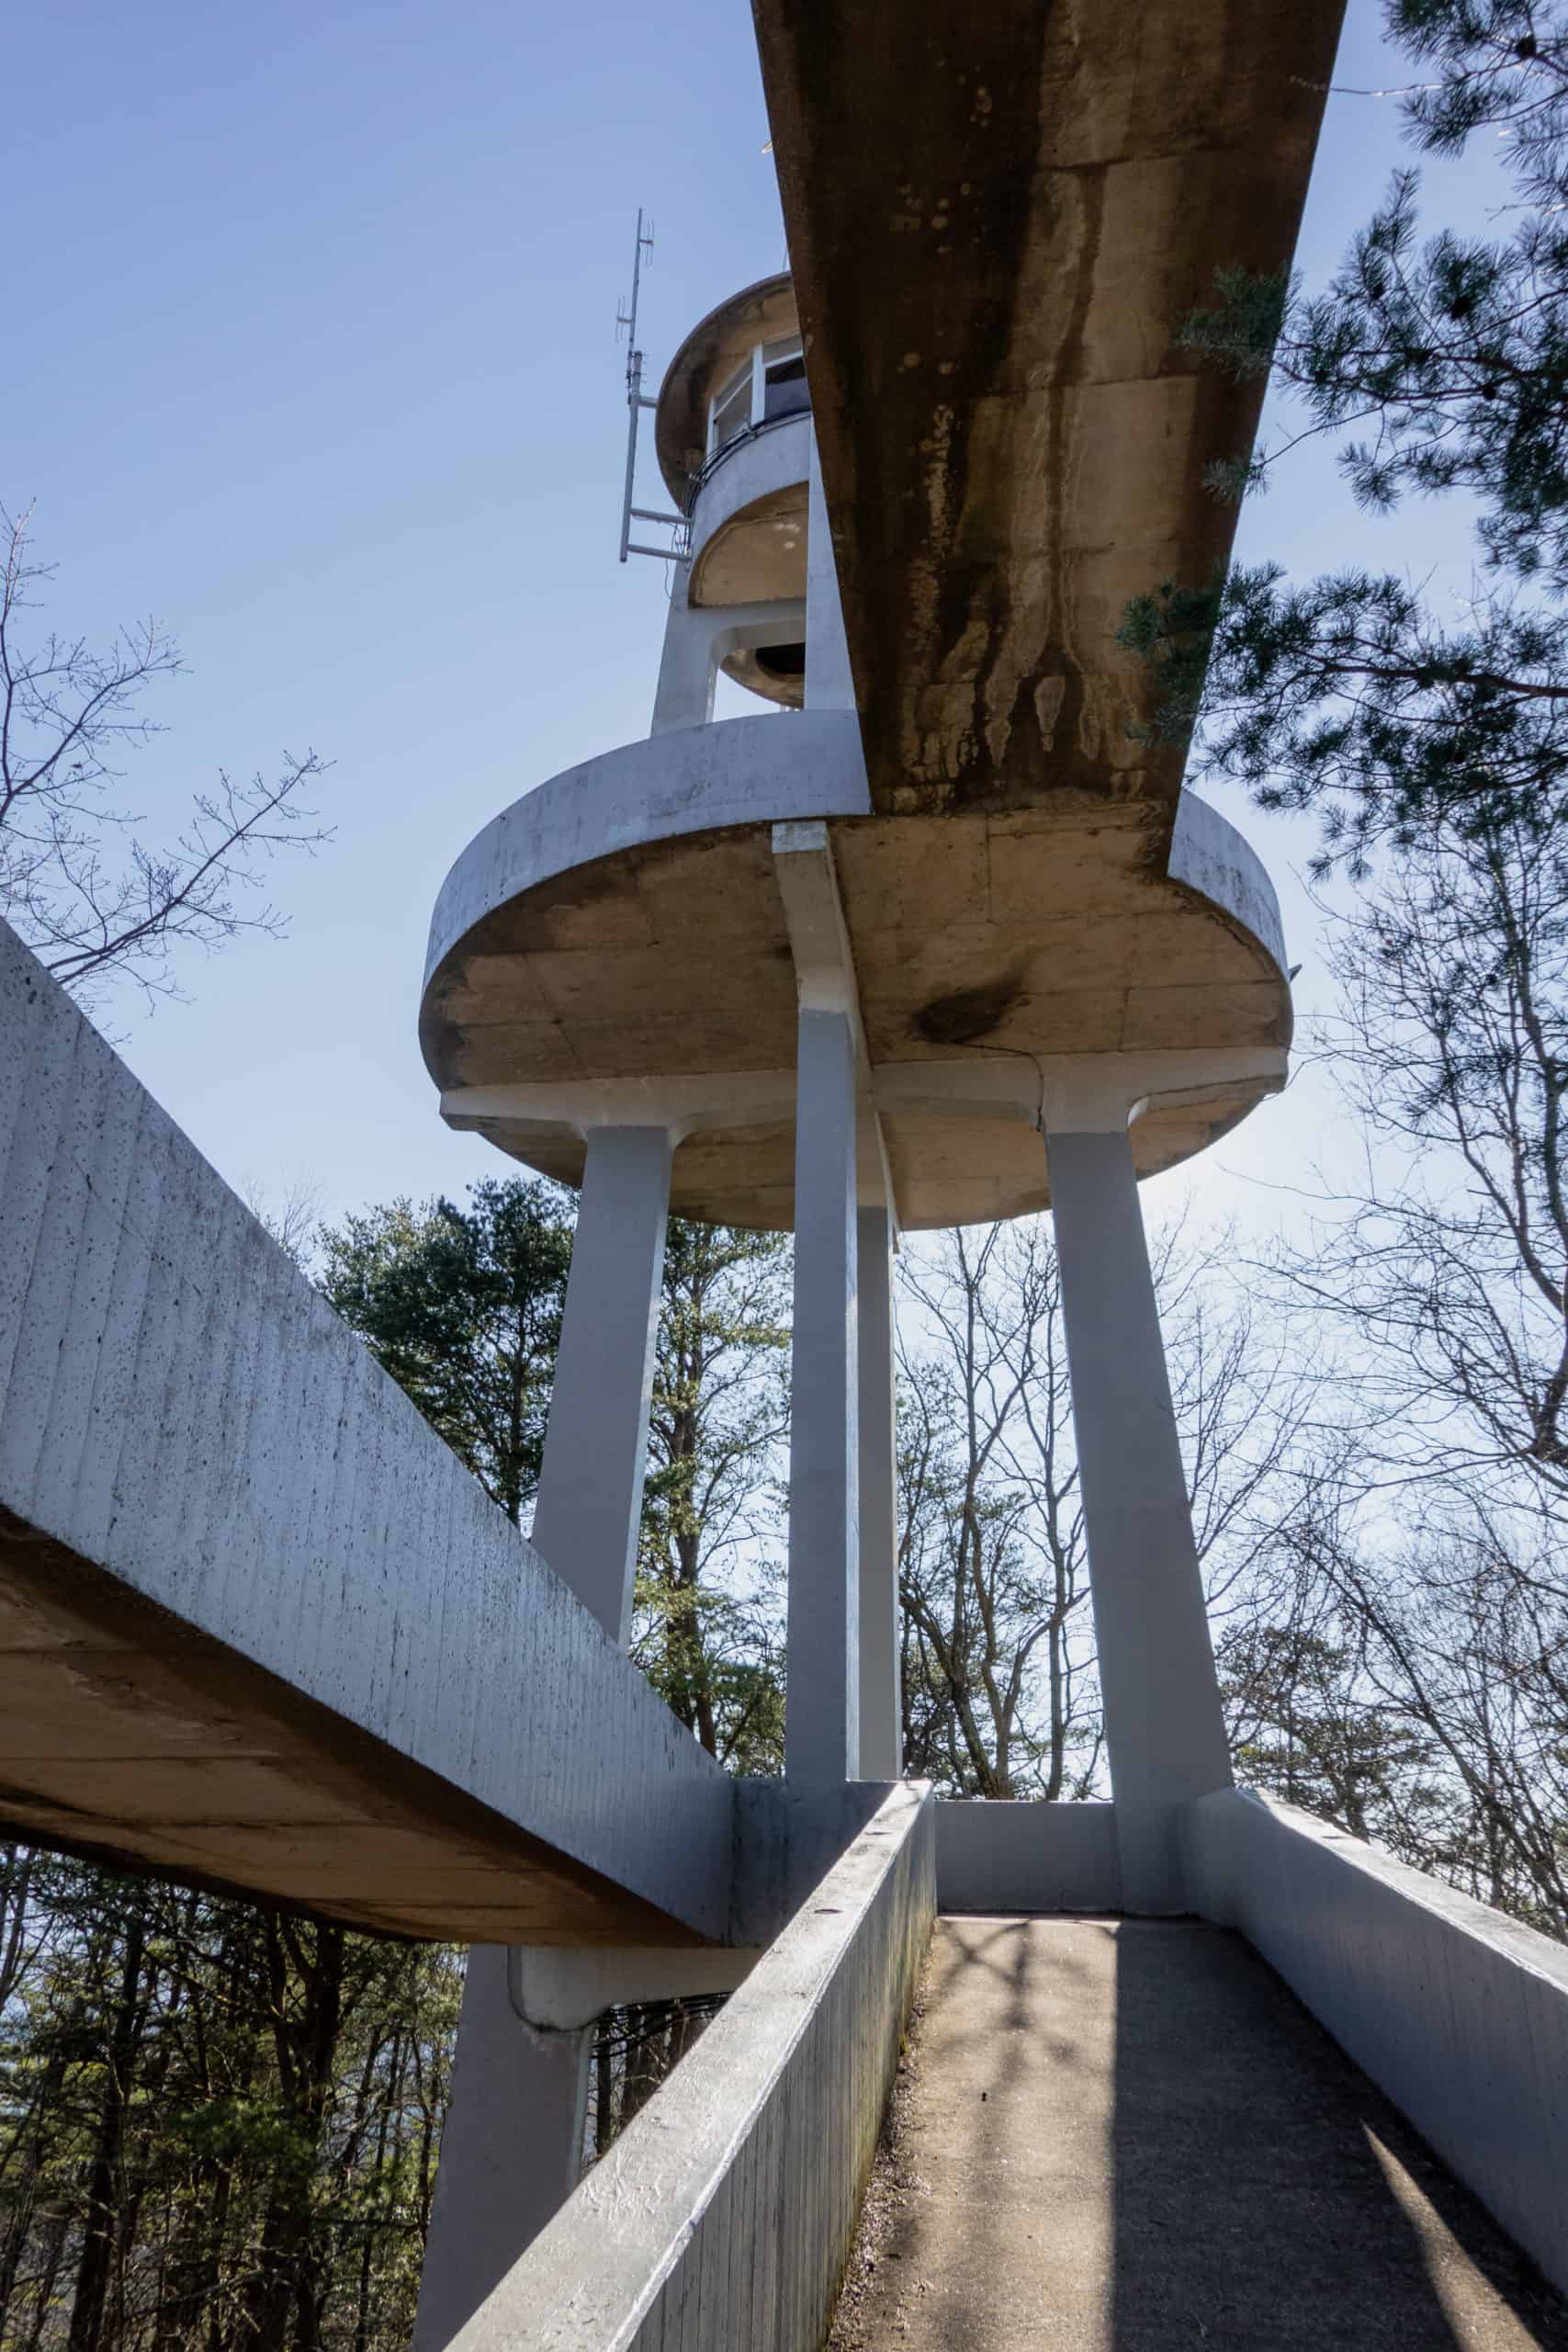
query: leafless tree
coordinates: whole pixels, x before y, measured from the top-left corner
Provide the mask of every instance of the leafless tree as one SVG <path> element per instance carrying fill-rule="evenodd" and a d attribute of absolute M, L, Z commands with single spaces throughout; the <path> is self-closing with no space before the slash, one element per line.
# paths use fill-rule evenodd
<path fill-rule="evenodd" d="M 26 621 L 51 571 L 30 560 L 28 513 L 15 519 L 0 511 L 0 911 L 58 978 L 79 996 L 90 1000 L 111 976 L 130 976 L 149 997 L 174 992 L 172 954 L 182 943 L 211 949 L 243 931 L 279 932 L 282 918 L 261 892 L 261 865 L 281 847 L 312 847 L 326 838 L 299 802 L 299 788 L 325 771 L 316 753 L 286 754 L 276 776 L 240 784 L 221 770 L 215 786 L 194 797 L 184 829 L 171 844 L 152 846 L 136 831 L 137 818 L 113 801 L 126 758 L 162 730 L 141 709 L 148 691 L 182 670 L 177 648 L 152 620 L 121 631 L 107 651 L 50 630 L 31 637 Z"/>
<path fill-rule="evenodd" d="M 1557 1936 L 1568 1935 L 1568 1577 L 1561 1564 L 1568 1453 L 1568 864 L 1562 845 L 1499 819 L 1460 838 L 1433 827 L 1330 928 L 1341 1009 L 1322 1050 L 1368 1140 L 1359 1184 L 1321 1200 L 1311 1236 L 1279 1252 L 1280 1292 L 1332 1371 L 1301 1507 L 1272 1549 L 1277 1577 L 1268 1608 L 1236 1628 L 1221 1655 L 1245 1749 L 1264 1781 Z"/>
<path fill-rule="evenodd" d="M 1234 1685 L 1239 1664 L 1251 1665 L 1254 1757 L 1268 1785 L 1551 1934 L 1568 1939 L 1568 1603 L 1550 1531 L 1515 1511 L 1495 1511 L 1462 1491 L 1447 1497 L 1424 1485 L 1420 1512 L 1404 1536 L 1346 1502 L 1344 1487 L 1325 1488 L 1287 1533 L 1297 1604 L 1292 1614 L 1251 1629 L 1250 1657 L 1222 1656 Z"/>
<path fill-rule="evenodd" d="M 903 1254 L 900 1555 L 907 1766 L 975 1795 L 1080 1796 L 1098 1785 L 1102 1737 L 1057 1262 L 1048 1220 L 956 1232 Z M 1224 1245 L 1193 1250 L 1172 1230 L 1156 1245 L 1174 1400 L 1189 1464 L 1196 1532 L 1216 1621 L 1254 1616 L 1277 1564 L 1275 1537 L 1295 1506 L 1289 1459 L 1305 1411 L 1307 1384 L 1281 1341 L 1255 1330 L 1245 1295 L 1216 1282 Z"/>
<path fill-rule="evenodd" d="M 1342 1007 L 1325 1052 L 1369 1141 L 1360 1188 L 1325 1202 L 1311 1242 L 1287 1251 L 1282 1265 L 1294 1297 L 1310 1303 L 1320 1335 L 1337 1334 L 1369 1475 L 1402 1487 L 1427 1476 L 1520 1498 L 1554 1515 L 1568 1499 L 1568 847 L 1500 820 L 1468 841 L 1431 832 L 1401 861 L 1385 884 L 1332 923 L 1332 956 Z"/>
<path fill-rule="evenodd" d="M 321 1193 L 320 1184 L 314 1179 L 297 1177 L 276 1188 L 255 1180 L 240 1187 L 247 1208 L 300 1272 L 308 1275 L 312 1272 L 321 1224 Z"/>

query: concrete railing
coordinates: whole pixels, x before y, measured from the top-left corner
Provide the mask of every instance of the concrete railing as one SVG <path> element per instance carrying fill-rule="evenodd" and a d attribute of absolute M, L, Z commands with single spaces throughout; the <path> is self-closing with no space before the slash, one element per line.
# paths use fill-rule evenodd
<path fill-rule="evenodd" d="M 807 481 L 811 443 L 810 412 L 801 412 L 738 438 L 708 462 L 689 508 L 692 531 L 690 553 L 694 561 L 733 515 L 755 503 Z"/>
<path fill-rule="evenodd" d="M 937 1900 L 942 1912 L 1114 1913 L 1122 1908 L 1114 1805 L 1099 1802 L 946 1801 L 936 1804 Z"/>
<path fill-rule="evenodd" d="M 518 2352 L 525 2345 L 583 2352 L 818 2352 L 853 2234 L 911 1999 L 935 1915 L 934 1805 L 923 1785 L 895 1785 L 699 2042 L 455 2339 L 450 2352 Z"/>
<path fill-rule="evenodd" d="M 1555 1942 L 1303 1813 L 1235 1791 L 1201 1799 L 1186 1816 L 1187 1859 L 1193 1903 L 1208 1918 L 1239 1928 L 1346 2051 L 1402 2110 L 1559 2287 L 1568 2287 L 1568 1951 Z"/>

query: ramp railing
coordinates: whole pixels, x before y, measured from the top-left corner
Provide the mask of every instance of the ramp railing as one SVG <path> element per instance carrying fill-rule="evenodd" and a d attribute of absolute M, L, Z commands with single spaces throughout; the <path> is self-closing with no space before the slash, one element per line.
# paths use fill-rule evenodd
<path fill-rule="evenodd" d="M 693 2050 L 454 2340 L 450 2352 L 509 2352 L 525 2343 L 565 2352 L 648 2352 L 675 2344 L 691 2352 L 818 2352 L 837 2296 L 935 1911 L 934 1804 L 925 1785 L 904 1783 L 890 1792 Z"/>
<path fill-rule="evenodd" d="M 1190 1890 L 1205 1917 L 1240 1928 L 1344 2050 L 1401 2109 L 1560 2289 L 1568 2290 L 1568 1953 L 1551 1939 L 1303 1813 L 1249 1793 L 1226 1791 L 1190 1806 L 1185 1822 Z"/>

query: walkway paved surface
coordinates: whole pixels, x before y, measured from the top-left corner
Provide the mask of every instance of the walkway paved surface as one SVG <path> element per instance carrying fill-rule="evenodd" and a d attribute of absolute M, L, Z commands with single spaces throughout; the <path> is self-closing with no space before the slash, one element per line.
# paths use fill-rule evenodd
<path fill-rule="evenodd" d="M 967 1917 L 939 1920 L 910 2062 L 901 2073 L 892 2149 L 880 2161 L 833 2346 L 843 2352 L 1174 2352 L 1174 2347 L 1381 2348 L 1430 2352 L 1568 2352 L 1568 2310 L 1238 1937 L 1189 1922 Z"/>

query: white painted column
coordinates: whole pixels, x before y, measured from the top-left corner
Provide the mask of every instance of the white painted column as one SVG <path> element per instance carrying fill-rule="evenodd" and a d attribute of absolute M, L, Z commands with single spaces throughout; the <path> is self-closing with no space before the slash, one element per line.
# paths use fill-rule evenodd
<path fill-rule="evenodd" d="M 624 1647 L 629 1629 L 674 1139 L 665 1127 L 603 1127 L 591 1129 L 533 1528 L 536 1550 Z"/>
<path fill-rule="evenodd" d="M 536 2032 L 518 2016 L 510 1998 L 507 1949 L 486 1945 L 470 1949 L 447 2111 L 440 2151 L 412 2345 L 413 2352 L 446 2352 L 446 2348 L 577 2186 L 583 2143 L 593 2031 Z"/>
<path fill-rule="evenodd" d="M 712 718 L 716 689 L 716 665 L 713 655 L 714 628 L 709 616 L 688 602 L 692 568 L 690 561 L 679 562 L 671 593 L 650 732 L 653 736 L 707 723 Z"/>
<path fill-rule="evenodd" d="M 1187 1801 L 1232 1785 L 1230 1761 L 1130 1142 L 1126 1100 L 1096 1109 L 1047 1097 L 1047 1149 L 1104 1710 L 1125 1904 L 1134 1912 L 1176 1912 L 1187 1907 L 1176 1829 L 1178 1811 Z"/>
<path fill-rule="evenodd" d="M 886 1207 L 861 1205 L 857 1221 L 857 1284 L 859 1486 L 860 1777 L 889 1781 L 902 1776 L 895 1361 L 891 1218 Z"/>
<path fill-rule="evenodd" d="M 817 1005 L 803 987 L 798 1026 L 792 1406 L 790 1467 L 786 1775 L 796 1781 L 824 1785 L 859 1777 L 856 1051 L 849 1009 Z"/>
<path fill-rule="evenodd" d="M 535 1546 L 623 1648 L 629 1632 L 674 1138 L 665 1126 L 591 1128 L 533 1530 Z M 512 1998 L 507 1947 L 471 1947 L 418 2307 L 413 2352 L 441 2352 L 576 2187 L 581 2162 L 593 2030 L 537 2032 L 520 2017 Z"/>

